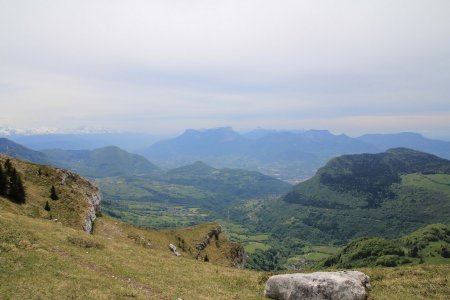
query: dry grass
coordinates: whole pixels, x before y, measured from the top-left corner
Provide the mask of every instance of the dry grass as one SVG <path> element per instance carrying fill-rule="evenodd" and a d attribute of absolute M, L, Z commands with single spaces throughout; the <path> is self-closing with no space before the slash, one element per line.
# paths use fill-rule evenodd
<path fill-rule="evenodd" d="M 406 300 L 413 299 L 450 299 L 450 265 L 417 265 L 419 266 L 391 268 L 368 268 L 359 270 L 370 276 L 373 289 L 370 295 L 375 299 L 402 299 Z"/>
<path fill-rule="evenodd" d="M 183 299 L 263 299 L 262 293 L 268 274 L 236 269 L 195 260 L 182 251 L 183 257 L 176 257 L 169 251 L 167 244 L 174 241 L 178 235 L 187 241 L 195 240 L 210 228 L 206 225 L 179 231 L 157 231 L 138 229 L 109 218 L 100 218 L 96 224 L 94 235 L 90 236 L 80 230 L 76 230 L 51 221 L 20 216 L 6 212 L 0 212 L 0 299 L 61 299 L 74 297 L 76 299 L 175 299 L 179 297 Z M 412 267 L 392 268 L 371 268 L 359 269 L 370 276 L 373 288 L 370 296 L 374 299 L 449 299 L 450 291 L 450 265 L 420 265 Z M 102 246 L 84 247 L 85 244 Z M 142 238 L 146 243 L 137 242 Z"/>
<path fill-rule="evenodd" d="M 8 201 L 0 201 L 0 209 L 3 211 L 9 211 L 18 214 L 39 218 L 56 219 L 65 225 L 75 228 L 82 228 L 85 220 L 85 214 L 89 206 L 86 200 L 86 193 L 91 189 L 88 183 L 84 178 L 77 176 L 69 177 L 61 171 L 48 166 L 31 163 L 0 155 L 0 163 L 3 164 L 6 159 L 10 159 L 12 164 L 17 170 L 23 181 L 26 193 L 26 203 L 19 206 L 13 204 Z M 50 188 L 54 185 L 60 199 L 55 201 L 50 199 Z M 50 211 L 43 210 L 47 200 L 50 206 Z"/>
<path fill-rule="evenodd" d="M 83 299 L 135 298 L 140 299 L 175 299 L 179 297 L 183 299 L 262 299 L 263 283 L 258 282 L 259 273 L 207 263 L 184 257 L 175 257 L 167 247 L 167 242 L 172 240 L 172 236 L 183 234 L 175 231 L 163 232 L 140 230 L 107 218 L 101 218 L 96 225 L 96 232 L 92 237 L 83 232 L 49 221 L 20 216 L 5 212 L 0 212 L 0 283 L 0 298 L 51 299 L 61 299 L 73 297 Z M 137 234 L 151 241 L 152 247 L 144 247 L 127 236 L 130 234 Z M 84 241 L 105 246 L 88 248 L 80 247 L 79 243 L 68 242 L 68 238 L 77 241 Z M 196 229 L 190 228 L 190 232 L 194 237 Z"/>

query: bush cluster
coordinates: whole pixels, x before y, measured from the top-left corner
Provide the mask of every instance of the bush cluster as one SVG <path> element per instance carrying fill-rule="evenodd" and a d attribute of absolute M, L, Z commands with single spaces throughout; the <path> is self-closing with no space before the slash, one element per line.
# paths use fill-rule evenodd
<path fill-rule="evenodd" d="M 84 248 L 90 248 L 103 249 L 104 247 L 104 245 L 90 239 L 83 238 L 77 237 L 68 237 L 67 239 L 71 244 Z"/>

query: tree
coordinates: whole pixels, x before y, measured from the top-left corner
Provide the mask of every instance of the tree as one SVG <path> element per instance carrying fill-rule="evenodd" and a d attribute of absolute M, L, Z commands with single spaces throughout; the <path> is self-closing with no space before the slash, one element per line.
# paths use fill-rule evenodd
<path fill-rule="evenodd" d="M 0 166 L 0 195 L 6 195 L 7 193 L 7 177 L 5 172 L 3 172 L 3 169 L 1 165 Z"/>
<path fill-rule="evenodd" d="M 10 177 L 9 178 L 9 197 L 15 202 L 19 204 L 25 203 L 25 191 L 22 180 L 20 176 L 17 172 L 15 168 L 12 168 Z"/>
<path fill-rule="evenodd" d="M 450 247 L 446 246 L 442 246 L 441 249 L 441 253 L 440 253 L 443 258 L 450 258 Z"/>
<path fill-rule="evenodd" d="M 419 249 L 417 245 L 413 245 L 411 249 L 410 250 L 409 256 L 417 258 L 415 257 L 419 257 Z"/>
<path fill-rule="evenodd" d="M 54 186 L 52 185 L 50 193 L 51 193 L 50 198 L 53 200 L 58 200 L 59 198 L 56 192 L 56 190 Z"/>
<path fill-rule="evenodd" d="M 6 175 L 9 176 L 11 175 L 12 171 L 14 168 L 12 166 L 10 159 L 7 159 L 4 164 Z"/>
<path fill-rule="evenodd" d="M 46 211 L 50 211 L 50 207 L 48 201 L 46 201 L 46 203 L 44 207 L 44 208 Z"/>

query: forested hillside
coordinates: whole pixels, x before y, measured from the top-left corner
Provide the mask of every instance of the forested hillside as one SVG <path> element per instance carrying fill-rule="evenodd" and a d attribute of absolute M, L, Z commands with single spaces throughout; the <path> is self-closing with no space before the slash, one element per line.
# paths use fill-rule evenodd
<path fill-rule="evenodd" d="M 260 210 L 261 226 L 276 235 L 286 234 L 293 238 L 304 239 L 320 243 L 342 243 L 360 236 L 377 235 L 388 237 L 397 237 L 430 223 L 450 224 L 450 161 L 426 153 L 400 148 L 377 154 L 346 155 L 331 160 L 325 167 L 321 168 L 313 178 L 297 185 L 281 199 L 273 201 Z"/>

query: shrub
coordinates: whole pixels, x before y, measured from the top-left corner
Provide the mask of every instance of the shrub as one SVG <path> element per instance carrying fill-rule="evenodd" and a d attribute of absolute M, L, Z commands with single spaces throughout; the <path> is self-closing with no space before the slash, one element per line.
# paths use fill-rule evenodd
<path fill-rule="evenodd" d="M 102 249 L 105 247 L 102 244 L 97 242 L 90 239 L 75 237 L 68 237 L 67 239 L 71 244 L 84 248 L 91 248 Z"/>
<path fill-rule="evenodd" d="M 450 258 L 450 247 L 448 247 L 442 246 L 441 251 L 440 253 L 443 258 Z"/>
<path fill-rule="evenodd" d="M 56 192 L 56 190 L 54 186 L 52 186 L 50 192 L 50 198 L 53 200 L 58 200 L 59 198 Z"/>
<path fill-rule="evenodd" d="M 385 255 L 377 258 L 375 263 L 377 266 L 394 267 L 398 265 L 399 265 L 399 261 L 400 257 L 397 255 Z"/>

